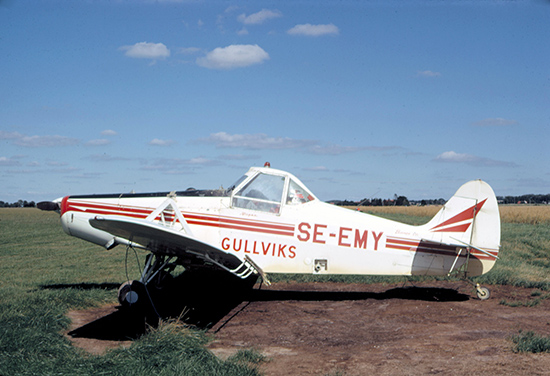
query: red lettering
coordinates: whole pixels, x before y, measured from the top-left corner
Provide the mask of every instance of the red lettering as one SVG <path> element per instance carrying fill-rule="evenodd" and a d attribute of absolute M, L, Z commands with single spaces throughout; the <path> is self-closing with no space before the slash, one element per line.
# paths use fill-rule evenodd
<path fill-rule="evenodd" d="M 372 233 L 373 236 L 375 241 L 374 250 L 376 251 L 378 247 L 378 243 L 380 239 L 383 234 L 383 232 L 380 232 L 377 236 L 376 234 L 373 230 Z"/>
<path fill-rule="evenodd" d="M 249 254 L 251 253 L 259 255 L 262 254 L 265 256 L 269 255 L 273 257 L 291 258 L 291 259 L 296 257 L 296 246 L 290 246 L 287 244 L 271 243 L 261 242 L 261 246 L 257 240 L 251 240 L 234 238 L 232 239 L 227 237 L 222 239 L 221 248 L 226 251 L 230 250 L 237 252 L 242 251 Z"/>
<path fill-rule="evenodd" d="M 259 254 L 259 252 L 256 252 L 256 247 L 257 243 L 258 242 L 254 241 L 253 249 L 252 253 L 255 254 Z"/>
<path fill-rule="evenodd" d="M 297 248 L 294 246 L 290 246 L 289 249 L 289 258 L 294 258 L 296 255 L 297 254 L 293 251 Z"/>
<path fill-rule="evenodd" d="M 225 250 L 229 250 L 230 246 L 231 245 L 226 242 L 230 242 L 230 239 L 228 238 L 224 238 L 222 241 L 222 249 Z"/>
<path fill-rule="evenodd" d="M 325 241 L 318 238 L 318 236 L 322 236 L 323 234 L 324 233 L 318 230 L 321 229 L 325 229 L 328 227 L 325 225 L 314 224 L 313 240 L 312 241 L 316 243 L 324 244 L 326 243 Z"/>
<path fill-rule="evenodd" d="M 298 231 L 304 236 L 300 235 L 297 236 L 298 240 L 303 241 L 308 241 L 310 239 L 310 235 L 309 231 L 311 228 L 311 226 L 307 223 L 306 223 L 303 222 L 298 225 Z M 304 227 L 307 227 L 307 229 L 304 229 Z"/>
<path fill-rule="evenodd" d="M 344 244 L 344 240 L 348 239 L 348 234 L 344 235 L 344 231 L 352 231 L 352 229 L 350 228 L 340 228 L 339 233 L 339 238 L 338 245 L 341 246 L 351 247 L 351 244 L 345 243 Z"/>
<path fill-rule="evenodd" d="M 369 232 L 365 230 L 361 236 L 360 231 L 361 230 L 356 229 L 355 232 L 354 248 L 361 248 L 366 249 L 367 245 L 368 233 Z"/>
<path fill-rule="evenodd" d="M 286 257 L 284 251 L 284 250 L 286 247 L 286 245 L 279 245 L 278 250 L 278 258 L 279 256 L 280 258 L 282 253 L 282 257 Z"/>
<path fill-rule="evenodd" d="M 238 250 L 239 252 L 242 246 L 242 239 L 239 239 L 239 245 L 237 249 L 237 244 L 236 246 L 237 239 L 234 239 L 233 243 L 233 247 L 234 251 L 238 252 Z"/>

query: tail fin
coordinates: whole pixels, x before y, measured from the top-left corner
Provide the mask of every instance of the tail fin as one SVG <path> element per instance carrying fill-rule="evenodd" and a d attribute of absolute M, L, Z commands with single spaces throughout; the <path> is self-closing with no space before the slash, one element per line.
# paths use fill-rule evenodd
<path fill-rule="evenodd" d="M 500 218 L 497 200 L 492 188 L 486 183 L 480 180 L 475 180 L 462 185 L 453 196 L 434 217 L 431 221 L 420 227 L 430 236 L 428 240 L 451 244 L 463 243 L 481 251 L 496 257 L 500 246 Z M 487 272 L 494 265 L 495 257 L 488 256 L 485 261 L 482 273 Z"/>

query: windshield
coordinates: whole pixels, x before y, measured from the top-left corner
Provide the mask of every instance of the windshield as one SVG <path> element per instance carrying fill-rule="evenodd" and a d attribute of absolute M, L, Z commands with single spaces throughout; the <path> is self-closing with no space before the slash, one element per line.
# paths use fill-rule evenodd
<path fill-rule="evenodd" d="M 285 176 L 271 175 L 260 173 L 251 181 L 247 184 L 234 195 L 233 204 L 236 207 L 275 213 L 279 213 L 284 188 Z"/>

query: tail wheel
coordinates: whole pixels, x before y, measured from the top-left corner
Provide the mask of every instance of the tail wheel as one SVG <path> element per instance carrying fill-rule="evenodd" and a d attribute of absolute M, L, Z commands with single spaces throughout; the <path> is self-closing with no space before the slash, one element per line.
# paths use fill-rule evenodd
<path fill-rule="evenodd" d="M 127 281 L 121 285 L 118 291 L 118 299 L 119 303 L 123 306 L 131 306 L 136 304 L 142 300 L 144 296 L 145 292 L 145 286 L 141 282 L 133 280 L 135 281 Z"/>
<path fill-rule="evenodd" d="M 481 300 L 485 300 L 489 299 L 490 295 L 490 292 L 488 288 L 484 287 L 478 287 L 476 290 L 476 294 L 479 299 Z"/>

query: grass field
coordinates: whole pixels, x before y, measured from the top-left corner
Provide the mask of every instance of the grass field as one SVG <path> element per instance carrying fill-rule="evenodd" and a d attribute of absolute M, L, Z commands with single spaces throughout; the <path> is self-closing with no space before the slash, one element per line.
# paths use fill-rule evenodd
<path fill-rule="evenodd" d="M 117 285 L 126 280 L 125 255 L 124 248 L 108 251 L 64 234 L 59 224 L 59 215 L 51 212 L 42 212 L 37 209 L 1 209 L 0 216 L 0 375 L 204 375 L 258 375 L 252 357 L 239 354 L 234 358 L 222 362 L 203 347 L 210 340 L 204 332 L 187 329 L 172 323 L 163 325 L 133 343 L 130 348 L 113 350 L 102 356 L 92 356 L 74 347 L 61 333 L 69 324 L 66 314 L 69 309 L 90 307 L 116 301 Z M 130 278 L 138 277 L 134 259 L 127 264 L 135 268 L 128 271 Z"/>
<path fill-rule="evenodd" d="M 206 333 L 170 323 L 162 325 L 133 343 L 130 348 L 113 350 L 102 356 L 89 355 L 74 347 L 61 333 L 69 324 L 66 314 L 71 309 L 91 307 L 114 302 L 116 298 L 116 286 L 129 277 L 136 278 L 138 271 L 134 260 L 130 260 L 126 272 L 124 248 L 119 247 L 109 251 L 64 234 L 59 225 L 59 218 L 56 213 L 40 211 L 36 209 L 2 209 L 0 211 L 0 375 L 177 375 L 254 375 L 258 373 L 254 365 L 258 358 L 252 351 L 245 351 L 226 361 L 219 360 L 204 348 L 209 339 Z M 502 238 L 501 259 L 492 271 L 477 279 L 483 284 L 508 284 L 550 291 L 550 207 L 506 206 L 502 208 Z M 409 207 L 405 208 L 387 208 L 378 215 L 414 224 L 425 223 L 438 209 L 433 207 Z M 330 279 L 335 281 L 368 283 L 395 280 L 391 279 L 349 276 Z M 296 278 L 280 276 L 272 280 L 282 280 Z"/>

